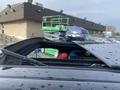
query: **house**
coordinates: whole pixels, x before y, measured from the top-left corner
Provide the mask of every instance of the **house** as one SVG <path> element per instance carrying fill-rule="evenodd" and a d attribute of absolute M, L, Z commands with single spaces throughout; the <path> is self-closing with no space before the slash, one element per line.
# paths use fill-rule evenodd
<path fill-rule="evenodd" d="M 103 34 L 101 33 L 105 30 L 105 26 L 101 25 L 102 24 L 97 24 L 93 22 L 89 21 L 85 19 L 83 19 L 69 15 L 65 14 L 62 12 L 51 10 L 42 6 L 36 5 L 26 2 L 22 3 L 20 3 L 13 5 L 8 5 L 4 10 L 0 12 L 0 33 L 3 34 L 10 36 L 13 36 L 20 39 L 24 39 L 34 37 L 43 37 L 43 33 L 41 29 L 42 16 L 60 15 L 62 15 L 70 18 L 70 25 L 74 25 L 82 27 L 88 29 L 91 34 Z"/>

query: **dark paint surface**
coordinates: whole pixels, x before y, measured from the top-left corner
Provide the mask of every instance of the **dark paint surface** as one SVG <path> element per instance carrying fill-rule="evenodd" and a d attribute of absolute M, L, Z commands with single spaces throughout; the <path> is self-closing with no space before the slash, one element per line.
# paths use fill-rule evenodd
<path fill-rule="evenodd" d="M 66 46 L 68 50 L 69 50 L 73 48 L 76 49 L 87 50 L 94 54 L 97 57 L 102 61 L 106 63 L 109 67 L 99 69 L 95 67 L 93 68 L 70 67 L 66 67 L 44 66 L 40 66 L 38 67 L 34 66 L 30 67 L 26 67 L 22 66 L 22 67 L 19 66 L 15 67 L 7 68 L 3 66 L 0 67 L 0 90 L 120 90 L 120 73 L 119 69 L 112 69 L 111 66 L 111 58 L 108 62 L 106 59 L 102 58 L 101 57 L 103 57 L 103 54 L 101 54 L 99 52 L 95 51 L 97 54 L 96 54 L 90 50 L 94 47 L 92 46 L 79 46 L 73 43 L 69 44 L 70 43 L 66 44 L 62 43 L 63 44 L 50 42 L 46 41 L 47 40 L 43 41 L 38 38 L 34 39 L 30 39 L 32 40 L 23 41 L 7 47 L 4 49 L 6 49 L 15 53 L 17 53 L 17 54 L 12 54 L 14 53 L 10 53 L 10 55 L 13 55 L 16 61 L 15 55 L 19 57 L 19 55 L 16 55 L 19 54 L 23 55 L 27 55 L 33 48 L 33 51 L 35 47 L 43 47 L 41 46 L 47 47 L 49 46 L 55 48 L 66 49 Z M 101 52 L 101 50 L 96 47 L 98 46 L 93 46 L 97 48 L 95 49 Z M 102 46 L 109 49 L 110 46 L 106 45 L 108 46 Z M 25 58 L 22 56 L 20 56 L 21 57 L 20 59 Z M 98 57 L 98 54 L 99 53 L 100 55 Z M 118 56 L 116 57 L 119 57 L 119 53 Z M 112 53 L 110 52 L 109 52 L 110 54 Z"/>
<path fill-rule="evenodd" d="M 120 85 L 120 76 L 119 72 L 113 72 L 108 70 L 94 69 L 90 69 L 92 70 L 85 68 L 81 68 L 83 69 L 77 68 L 73 68 L 65 67 L 67 68 L 61 67 L 63 68 L 57 67 L 38 67 L 34 68 L 30 67 L 16 67 L 4 70 L 3 69 L 3 65 L 0 69 L 0 90 L 120 90 L 119 83 Z"/>

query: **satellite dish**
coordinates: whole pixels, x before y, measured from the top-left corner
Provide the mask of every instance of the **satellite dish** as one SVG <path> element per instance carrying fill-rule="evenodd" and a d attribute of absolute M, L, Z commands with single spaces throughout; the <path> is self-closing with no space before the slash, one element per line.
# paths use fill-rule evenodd
<path fill-rule="evenodd" d="M 27 2 L 32 4 L 33 2 L 33 0 L 27 0 L 29 1 Z"/>

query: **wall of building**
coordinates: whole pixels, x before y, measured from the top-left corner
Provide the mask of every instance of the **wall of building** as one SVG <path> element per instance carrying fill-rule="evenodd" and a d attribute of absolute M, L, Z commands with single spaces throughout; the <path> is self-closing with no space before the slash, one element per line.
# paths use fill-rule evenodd
<path fill-rule="evenodd" d="M 4 32 L 4 34 L 9 36 L 13 36 L 19 39 L 24 39 L 34 37 L 43 37 L 43 34 L 41 28 L 41 23 L 40 22 L 28 21 L 23 20 L 19 21 L 16 21 L 8 23 L 4 23 L 3 25 L 4 25 L 3 29 L 1 25 L 0 26 L 0 32 L 2 35 L 2 30 L 4 30 L 3 34 Z"/>
<path fill-rule="evenodd" d="M 26 31 L 27 27 L 27 22 L 23 20 L 21 21 L 16 21 L 8 23 L 4 23 L 3 25 L 5 26 L 3 28 L 4 32 L 2 32 L 6 35 L 11 36 L 13 36 L 19 39 L 23 39 L 27 38 L 26 35 L 27 37 L 26 33 L 27 35 L 27 29 Z"/>
<path fill-rule="evenodd" d="M 3 28 L 1 23 L 0 26 L 0 35 L 2 32 L 2 28 Z"/>
<path fill-rule="evenodd" d="M 112 36 L 115 36 L 117 30 L 116 29 L 114 26 L 106 26 L 106 30 L 103 32 L 108 33 L 110 33 L 111 31 Z"/>
<path fill-rule="evenodd" d="M 92 30 L 88 30 L 91 36 L 99 37 L 103 37 L 103 32 L 105 31 L 100 31 Z"/>
<path fill-rule="evenodd" d="M 43 37 L 43 33 L 41 29 L 41 23 L 39 22 L 31 21 L 27 21 L 27 38 L 36 37 Z"/>

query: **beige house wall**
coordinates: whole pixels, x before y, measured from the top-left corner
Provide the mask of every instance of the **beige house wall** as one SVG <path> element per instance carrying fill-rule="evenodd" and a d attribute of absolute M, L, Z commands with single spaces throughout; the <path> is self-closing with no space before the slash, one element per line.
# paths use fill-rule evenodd
<path fill-rule="evenodd" d="M 0 24 L 0 35 L 2 32 L 2 24 Z"/>
<path fill-rule="evenodd" d="M 28 21 L 22 20 L 20 21 L 16 21 L 2 24 L 4 25 L 4 28 L 1 28 L 1 24 L 0 27 L 0 33 L 3 33 L 1 31 L 4 30 L 4 34 L 9 36 L 13 36 L 19 39 L 23 39 L 35 37 L 43 37 L 43 34 L 41 28 L 41 23 L 40 22 Z"/>
<path fill-rule="evenodd" d="M 40 22 L 28 21 L 27 22 L 27 38 L 38 37 L 43 37 L 43 33 L 41 29 L 41 23 Z"/>
<path fill-rule="evenodd" d="M 4 24 L 4 29 L 3 27 L 4 31 L 4 34 L 9 36 L 13 36 L 19 39 L 26 39 L 27 37 L 27 22 L 23 20 L 24 21 L 19 21 L 7 23 Z"/>

